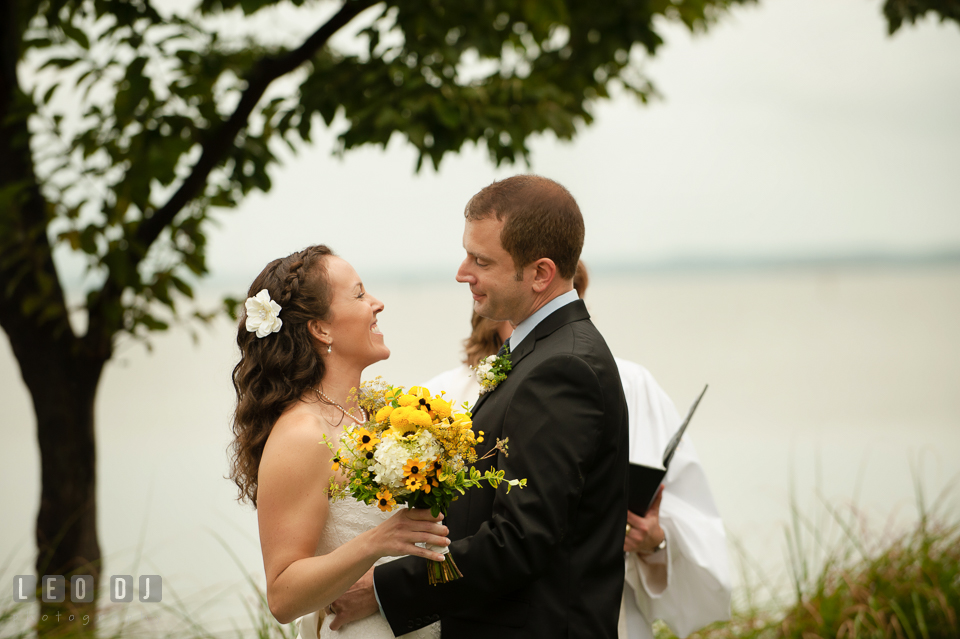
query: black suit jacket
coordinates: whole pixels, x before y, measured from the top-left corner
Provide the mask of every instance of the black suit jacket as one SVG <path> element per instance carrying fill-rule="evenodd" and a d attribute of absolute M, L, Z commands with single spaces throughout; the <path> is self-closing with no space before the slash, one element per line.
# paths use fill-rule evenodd
<path fill-rule="evenodd" d="M 474 488 L 452 504 L 445 520 L 450 529 L 452 554 L 465 577 L 446 584 L 429 585 L 425 559 L 409 557 L 376 567 L 374 576 L 380 604 L 396 636 L 441 619 L 444 638 L 578 637 L 591 638 L 616 637 L 624 575 L 623 546 L 626 517 L 626 485 L 628 458 L 628 416 L 621 383 L 613 356 L 589 318 L 584 302 L 577 300 L 550 314 L 516 347 L 511 357 L 513 369 L 496 389 L 482 396 L 474 408 L 473 430 L 484 431 L 485 442 L 477 448 L 481 457 L 498 438 L 508 438 L 508 456 L 500 454 L 477 465 L 480 472 L 492 466 L 505 470 L 507 478 L 528 478 L 526 489 Z"/>

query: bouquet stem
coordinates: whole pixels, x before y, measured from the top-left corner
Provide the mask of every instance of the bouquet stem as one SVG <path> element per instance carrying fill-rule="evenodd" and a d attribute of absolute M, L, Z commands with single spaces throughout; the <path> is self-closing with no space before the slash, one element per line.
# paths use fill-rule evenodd
<path fill-rule="evenodd" d="M 453 558 L 451 553 L 447 552 L 442 562 L 428 560 L 428 580 L 431 585 L 435 585 L 439 583 L 446 583 L 463 577 Z"/>

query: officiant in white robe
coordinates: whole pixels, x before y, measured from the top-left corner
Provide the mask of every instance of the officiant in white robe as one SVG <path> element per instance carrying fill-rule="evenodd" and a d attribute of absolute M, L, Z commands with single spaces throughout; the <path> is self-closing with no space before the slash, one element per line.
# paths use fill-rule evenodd
<path fill-rule="evenodd" d="M 684 637 L 712 622 L 728 619 L 730 615 L 731 583 L 725 530 L 694 447 L 685 433 L 673 457 L 663 483 L 664 489 L 659 511 L 659 524 L 666 537 L 665 548 L 651 554 L 625 553 L 625 584 L 621 609 L 620 639 L 653 639 L 652 621 L 662 619 L 678 637 Z M 617 358 L 617 363 L 629 411 L 630 435 L 630 462 L 662 468 L 662 453 L 682 421 L 670 399 L 643 366 Z"/>
<path fill-rule="evenodd" d="M 730 615 L 731 583 L 725 531 L 702 467 L 692 444 L 686 434 L 676 451 L 664 480 L 664 489 L 659 509 L 659 525 L 665 537 L 664 549 L 645 555 L 625 551 L 625 581 L 619 627 L 619 639 L 653 639 L 652 624 L 655 619 L 662 619 L 677 636 L 682 638 L 712 622 L 728 619 Z M 638 364 L 616 358 L 629 411 L 630 462 L 662 467 L 662 453 L 682 421 L 670 399 L 646 369 Z M 430 379 L 423 385 L 432 392 L 446 391 L 446 398 L 459 407 L 462 403 L 476 404 L 480 388 L 470 366 L 464 364 Z M 472 334 L 466 343 L 467 359 L 475 361 L 495 352 L 512 330 L 507 322 L 494 322 L 474 317 Z M 588 281 L 586 271 L 581 261 L 573 284 L 580 296 L 584 297 Z"/>

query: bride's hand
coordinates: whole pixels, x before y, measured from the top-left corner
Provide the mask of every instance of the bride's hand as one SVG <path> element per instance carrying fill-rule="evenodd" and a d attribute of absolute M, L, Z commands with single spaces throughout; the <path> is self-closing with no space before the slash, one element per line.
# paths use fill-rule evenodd
<path fill-rule="evenodd" d="M 449 532 L 446 526 L 439 523 L 443 518 L 442 514 L 434 518 L 428 509 L 402 508 L 389 519 L 369 531 L 370 540 L 378 556 L 392 556 L 413 555 L 436 561 L 443 561 L 443 555 L 416 545 L 421 542 L 438 546 L 448 546 L 451 542 L 446 536 Z"/>

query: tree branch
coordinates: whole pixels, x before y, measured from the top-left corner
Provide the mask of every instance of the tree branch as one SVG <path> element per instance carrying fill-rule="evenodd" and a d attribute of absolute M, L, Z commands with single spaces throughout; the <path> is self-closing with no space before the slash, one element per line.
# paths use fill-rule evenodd
<path fill-rule="evenodd" d="M 28 17 L 16 0 L 0 0 L 0 324 L 8 334 L 17 357 L 27 356 L 18 347 L 25 340 L 48 342 L 70 340 L 74 337 L 67 317 L 65 297 L 52 257 L 52 250 L 47 233 L 47 203 L 41 192 L 35 173 L 27 121 L 34 109 L 30 99 L 20 88 L 17 70 L 21 47 L 19 28 Z"/>
<path fill-rule="evenodd" d="M 226 157 L 240 131 L 247 126 L 251 114 L 268 87 L 275 80 L 293 71 L 316 54 L 336 32 L 364 10 L 377 3 L 373 0 L 347 0 L 343 7 L 296 49 L 278 57 L 269 57 L 259 61 L 246 76 L 247 85 L 236 108 L 229 118 L 203 143 L 201 155 L 191 172 L 168 201 L 151 216 L 140 223 L 130 240 L 131 250 L 129 255 L 131 269 L 137 268 L 151 246 L 187 204 L 203 192 L 210 174 Z M 110 339 L 119 327 L 108 325 L 104 312 L 109 304 L 118 304 L 123 288 L 117 282 L 114 274 L 110 273 L 97 297 L 95 307 L 90 309 L 90 328 L 86 337 L 96 340 Z"/>

